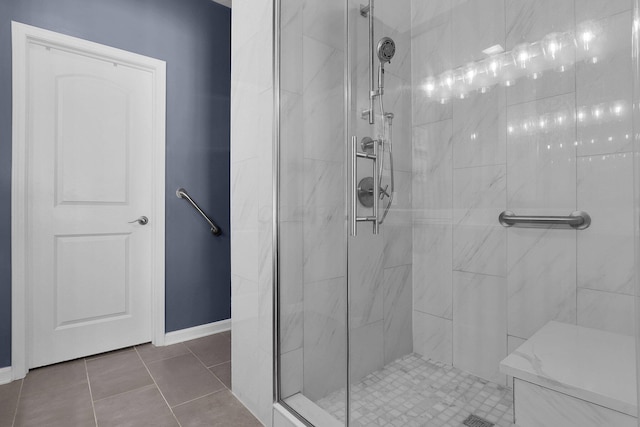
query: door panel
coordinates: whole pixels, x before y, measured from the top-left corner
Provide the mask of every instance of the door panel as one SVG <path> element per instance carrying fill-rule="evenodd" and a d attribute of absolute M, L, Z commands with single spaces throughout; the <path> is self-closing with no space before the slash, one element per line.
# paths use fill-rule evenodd
<path fill-rule="evenodd" d="M 92 56 L 31 43 L 28 52 L 28 198 L 28 288 L 30 292 L 30 368 L 151 341 L 151 269 L 153 217 L 146 226 L 130 221 L 152 212 L 152 162 L 150 154 L 152 146 L 153 100 L 152 73 Z"/>

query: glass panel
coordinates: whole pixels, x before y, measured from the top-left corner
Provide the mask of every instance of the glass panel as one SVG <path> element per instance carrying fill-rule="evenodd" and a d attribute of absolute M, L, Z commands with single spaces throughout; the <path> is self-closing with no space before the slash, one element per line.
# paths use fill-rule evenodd
<path fill-rule="evenodd" d="M 638 188 L 635 182 L 633 105 L 638 87 L 632 45 L 634 8 L 631 0 L 376 0 L 372 10 L 369 0 L 281 0 L 280 182 L 280 394 L 284 402 L 315 425 L 459 425 L 472 414 L 501 426 L 513 423 L 513 391 L 524 395 L 514 412 L 533 425 L 562 425 L 545 401 L 570 411 L 566 390 L 578 390 L 576 396 L 612 409 L 615 417 L 602 422 L 609 425 L 636 424 L 635 305 Z M 535 402 L 534 394 L 554 391 L 566 393 Z M 518 382 L 520 377 L 543 386 L 539 390 Z M 585 408 L 572 414 L 580 425 Z"/>
<path fill-rule="evenodd" d="M 281 0 L 280 109 L 280 202 L 279 206 L 280 270 L 279 290 L 280 343 L 280 399 L 314 425 L 332 425 L 332 417 L 316 404 L 331 393 L 340 392 L 342 398 L 332 403 L 333 423 L 343 424 L 346 409 L 347 353 L 346 304 L 347 300 L 345 220 L 345 127 L 344 112 L 345 0 L 313 1 Z"/>
<path fill-rule="evenodd" d="M 560 337 L 562 345 L 536 355 L 552 368 L 548 381 L 573 381 L 576 364 L 585 368 L 577 376 L 600 387 L 599 392 L 616 394 L 625 389 L 630 393 L 617 398 L 635 401 L 634 306 L 635 253 L 634 240 L 632 1 L 545 0 L 517 1 L 495 0 L 377 0 L 374 5 L 373 44 L 369 40 L 369 11 L 357 1 L 349 1 L 348 20 L 349 71 L 348 136 L 356 136 L 359 153 L 365 136 L 384 145 L 382 185 L 371 184 L 374 194 L 380 188 L 379 214 L 381 218 L 392 195 L 393 200 L 376 236 L 369 222 L 359 222 L 357 237 L 348 237 L 349 317 L 350 425 L 377 425 L 401 421 L 405 425 L 458 425 L 471 413 L 503 426 L 513 421 L 513 384 L 499 364 L 523 344 L 518 355 L 504 361 L 507 366 L 526 362 L 527 351 L 541 336 L 562 337 L 564 332 L 590 337 L 585 347 L 603 357 L 590 360 Z M 576 211 L 587 211 L 593 222 L 584 230 L 565 225 L 533 224 L 501 225 L 497 217 L 506 210 L 517 216 L 570 217 Z M 356 183 L 365 191 L 365 177 L 373 177 L 371 158 L 358 158 Z M 358 201 L 357 216 L 372 216 L 373 211 Z M 602 378 L 616 378 L 616 388 L 606 391 Z M 374 106 L 374 124 L 361 112 Z M 390 42 L 382 38 L 390 37 L 396 45 L 392 59 Z M 539 425 L 561 425 L 548 420 Z M 540 407 L 534 413 L 549 414 Z M 611 363 L 598 364 L 608 356 Z"/>

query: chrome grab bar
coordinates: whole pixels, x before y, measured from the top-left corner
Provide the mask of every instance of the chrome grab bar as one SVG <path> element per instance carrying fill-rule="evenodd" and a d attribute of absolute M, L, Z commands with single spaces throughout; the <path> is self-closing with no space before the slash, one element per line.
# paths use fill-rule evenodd
<path fill-rule="evenodd" d="M 222 231 L 204 212 L 189 195 L 184 188 L 179 188 L 176 192 L 176 196 L 179 198 L 186 199 L 202 216 L 208 223 L 211 229 L 212 234 L 216 236 L 221 235 Z"/>
<path fill-rule="evenodd" d="M 379 217 L 379 208 L 380 188 L 378 184 L 379 179 L 378 160 L 380 153 L 380 140 L 373 140 L 373 154 L 359 152 L 357 148 L 358 141 L 356 136 L 352 136 L 351 141 L 351 148 L 350 152 L 351 156 L 351 235 L 357 237 L 357 223 L 369 221 L 373 223 L 373 234 L 379 234 L 379 228 L 380 224 Z M 373 205 L 373 215 L 361 217 L 357 215 L 357 203 L 358 199 L 357 182 L 357 158 L 369 159 L 373 161 L 373 180 L 374 184 Z"/>
<path fill-rule="evenodd" d="M 591 218 L 585 211 L 576 211 L 567 216 L 518 216 L 510 211 L 504 211 L 499 216 L 499 221 L 501 225 L 508 227 L 519 224 L 553 225 L 566 225 L 579 230 L 585 229 L 589 227 L 591 223 Z"/>

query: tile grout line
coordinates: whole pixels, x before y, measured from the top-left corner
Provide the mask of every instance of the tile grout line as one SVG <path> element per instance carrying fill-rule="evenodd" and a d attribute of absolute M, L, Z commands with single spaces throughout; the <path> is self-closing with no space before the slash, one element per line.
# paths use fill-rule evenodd
<path fill-rule="evenodd" d="M 189 347 L 185 345 L 189 351 L 213 377 L 221 383 L 225 387 L 223 388 L 227 388 L 226 386 L 206 365 Z M 218 366 L 223 363 L 221 363 L 216 365 L 212 365 L 212 367 L 214 366 Z M 225 363 L 230 362 L 228 361 L 226 362 L 222 362 Z"/>
<path fill-rule="evenodd" d="M 16 404 L 16 406 L 14 410 L 14 414 L 12 422 L 12 427 L 16 426 L 15 425 L 16 420 L 18 411 L 18 408 L 20 403 L 22 391 L 24 384 L 25 379 L 23 378 L 21 381 L 20 389 L 18 394 L 18 398 Z"/>
<path fill-rule="evenodd" d="M 193 402 L 200 399 L 225 391 L 229 391 L 230 390 L 225 387 L 224 388 L 217 390 L 201 396 L 199 396 L 190 400 L 181 403 L 174 406 L 174 408 L 176 408 Z"/>
<path fill-rule="evenodd" d="M 87 362 L 86 358 L 83 359 L 83 360 L 85 368 L 85 374 L 87 379 L 87 383 L 89 390 L 90 397 L 94 419 L 96 427 L 98 426 L 97 417 L 97 415 L 95 409 L 94 401 L 92 393 L 90 378 L 89 378 Z"/>
<path fill-rule="evenodd" d="M 176 421 L 179 427 L 183 427 L 174 412 L 171 406 L 166 399 L 166 398 L 157 383 L 154 377 L 151 373 L 145 361 L 143 360 L 138 351 L 137 346 L 133 346 L 134 350 L 143 364 L 158 391 L 165 402 L 165 403 L 169 409 L 172 415 Z"/>

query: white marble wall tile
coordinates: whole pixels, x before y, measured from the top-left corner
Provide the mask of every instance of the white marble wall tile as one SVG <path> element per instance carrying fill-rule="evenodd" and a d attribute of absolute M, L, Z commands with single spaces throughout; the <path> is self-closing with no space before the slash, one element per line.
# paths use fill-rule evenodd
<path fill-rule="evenodd" d="M 231 245 L 231 270 L 233 275 L 249 280 L 253 281 L 257 283 L 259 275 L 259 236 L 256 230 L 236 230 L 232 232 L 234 236 Z"/>
<path fill-rule="evenodd" d="M 264 141 L 265 136 L 271 128 L 272 122 L 272 117 L 267 117 L 264 111 L 272 111 L 273 107 L 273 101 L 268 95 L 273 92 L 257 87 L 252 87 L 251 84 L 241 84 L 236 82 L 231 99 L 231 136 L 234 141 L 244 141 L 232 147 L 230 155 L 232 164 L 249 159 L 254 159 L 260 157 L 259 149 L 260 145 L 255 141 Z M 245 102 L 240 102 L 241 99 L 251 99 L 251 103 Z M 254 64 L 247 64 L 248 67 L 258 66 Z M 246 126 L 246 123 L 251 123 L 253 126 Z"/>
<path fill-rule="evenodd" d="M 386 74 L 385 78 L 384 101 L 384 106 L 387 113 L 392 112 L 394 116 L 391 129 L 393 150 L 394 168 L 397 171 L 411 172 L 412 168 L 412 138 L 411 125 L 412 121 L 411 112 L 411 86 L 409 82 L 401 79 L 391 74 Z M 377 121 L 378 127 L 378 132 L 382 135 L 381 125 L 384 123 L 379 117 Z M 385 162 L 385 166 L 389 165 L 388 158 Z"/>
<path fill-rule="evenodd" d="M 625 295 L 586 289 L 578 289 L 578 297 L 577 301 L 578 307 L 578 325 L 628 335 L 634 335 L 635 316 L 634 297 L 629 295 Z"/>
<path fill-rule="evenodd" d="M 580 287 L 634 295 L 634 220 L 633 189 L 633 161 L 631 153 L 600 156 L 580 157 L 578 163 L 578 185 L 577 189 L 578 209 L 586 211 L 592 218 L 592 226 L 577 233 L 577 258 L 578 286 Z"/>
<path fill-rule="evenodd" d="M 520 215 L 567 215 L 575 209 L 576 168 L 575 155 L 575 99 L 573 93 L 549 98 L 509 107 L 507 117 L 508 209 Z M 524 129 L 525 124 L 529 130 Z"/>
<path fill-rule="evenodd" d="M 526 42 L 530 43 L 541 40 L 550 33 L 560 33 L 572 30 L 574 26 L 574 0 L 521 0 L 519 1 L 509 1 L 505 2 L 506 10 L 506 28 L 507 36 L 506 49 L 510 50 L 519 43 Z"/>
<path fill-rule="evenodd" d="M 302 346 L 303 324 L 303 227 L 301 222 L 280 222 L 280 254 L 279 258 L 280 264 L 279 275 L 280 285 L 280 298 L 281 352 L 285 353 L 296 349 Z"/>
<path fill-rule="evenodd" d="M 306 283 L 345 275 L 344 230 L 343 198 L 344 174 L 342 164 L 315 160 L 305 160 L 304 190 L 305 198 L 304 237 L 304 279 Z"/>
<path fill-rule="evenodd" d="M 459 2 L 453 10 L 453 42 L 454 66 L 462 66 L 469 62 L 480 59 L 486 56 L 482 51 L 487 48 L 498 44 L 504 47 L 505 41 L 505 0 L 470 0 Z"/>
<path fill-rule="evenodd" d="M 452 26 L 450 21 L 442 25 L 432 28 L 420 34 L 413 36 L 411 50 L 412 86 L 413 98 L 412 102 L 413 124 L 415 126 L 451 118 L 452 114 L 451 102 L 442 103 L 438 100 L 427 97 L 427 92 L 423 89 L 428 79 L 437 77 L 441 73 L 453 67 L 452 54 Z"/>
<path fill-rule="evenodd" d="M 505 166 L 487 166 L 481 167 L 454 170 L 454 219 L 453 242 L 453 266 L 454 270 L 502 276 L 506 276 L 506 230 L 499 224 L 497 219 L 499 215 L 506 207 L 506 174 Z"/>
<path fill-rule="evenodd" d="M 431 218 L 452 218 L 453 196 L 453 171 L 452 120 L 447 120 L 413 128 L 413 201 L 414 219 Z"/>
<path fill-rule="evenodd" d="M 505 123 L 506 117 L 505 90 L 501 87 L 496 87 L 486 93 L 476 92 L 469 94 L 467 98 L 453 100 L 453 113 L 452 132 L 454 159 L 454 168 L 460 168 L 500 164 L 505 164 L 506 152 Z"/>
<path fill-rule="evenodd" d="M 325 0 L 321 1 L 311 0 L 304 0 L 303 7 L 304 34 L 315 39 L 331 46 L 334 48 L 344 50 L 345 42 L 345 2 L 341 0 Z"/>
<path fill-rule="evenodd" d="M 576 21 L 579 22 L 596 19 L 605 18 L 633 8 L 633 0 L 610 0 L 606 1 L 596 0 L 576 0 Z"/>
<path fill-rule="evenodd" d="M 395 170 L 395 193 L 393 201 L 388 214 L 383 223 L 383 229 L 386 229 L 385 224 L 401 224 L 408 225 L 412 224 L 413 215 L 412 210 L 412 173 Z M 389 183 L 389 171 L 385 169 L 384 176 L 383 187 Z M 386 206 L 387 200 L 386 198 L 383 205 Z"/>
<path fill-rule="evenodd" d="M 259 397 L 255 391 L 254 382 L 258 374 L 257 370 L 258 338 L 259 330 L 257 316 L 259 302 L 258 287 L 257 283 L 232 274 L 232 290 L 233 294 L 232 303 L 232 367 L 233 389 L 237 397 L 247 406 L 257 410 L 259 403 Z"/>
<path fill-rule="evenodd" d="M 391 28 L 396 32 L 405 33 L 411 31 L 411 0 L 379 0 L 374 4 L 375 10 L 375 16 L 386 26 Z"/>
<path fill-rule="evenodd" d="M 567 323 L 576 323 L 576 231 L 563 229 L 519 228 L 511 227 L 508 231 L 508 334 L 524 338 L 528 338 L 549 321 L 556 320 Z"/>
<path fill-rule="evenodd" d="M 381 319 L 380 321 L 356 328 L 351 330 L 349 335 L 350 343 L 350 349 L 349 353 L 350 359 L 350 379 L 353 385 L 367 375 L 384 367 L 384 341 L 383 336 L 384 332 L 384 323 Z"/>
<path fill-rule="evenodd" d="M 462 369 L 486 379 L 498 383 L 504 384 L 506 380 L 505 376 L 499 372 L 499 363 L 507 354 L 507 312 L 506 279 L 498 277 L 458 272 L 454 272 L 453 287 L 453 364 Z"/>
<path fill-rule="evenodd" d="M 302 391 L 303 383 L 303 348 L 298 349 L 287 353 L 282 354 L 280 359 L 282 376 L 281 377 L 281 396 L 283 399 L 293 395 Z"/>
<path fill-rule="evenodd" d="M 272 5 L 270 1 L 259 0 L 250 3 L 246 2 L 236 4 L 233 8 L 234 18 L 232 15 L 232 21 L 239 25 L 232 25 L 232 29 L 233 51 L 236 51 L 246 44 L 251 44 L 255 41 L 256 34 L 263 38 L 267 35 L 271 33 L 272 15 Z"/>
<path fill-rule="evenodd" d="M 413 349 L 412 318 L 412 269 L 410 265 L 403 266 L 384 269 L 384 363 L 387 364 L 401 357 L 411 353 Z"/>
<path fill-rule="evenodd" d="M 512 1 L 506 2 L 507 35 L 506 50 L 511 51 L 518 45 L 522 43 L 531 43 L 543 41 L 546 36 L 555 33 L 559 34 L 574 31 L 574 0 L 525 0 L 516 2 Z M 510 105 L 572 92 L 575 90 L 575 46 L 564 43 L 554 60 L 538 55 L 533 55 L 527 66 L 527 70 L 507 90 L 507 101 Z"/>
<path fill-rule="evenodd" d="M 345 154 L 344 141 L 344 55 L 342 51 L 308 37 L 303 37 L 303 132 L 304 154 L 305 158 L 343 162 Z"/>
<path fill-rule="evenodd" d="M 413 241 L 412 236 L 412 224 L 401 224 L 387 223 L 383 224 L 384 251 L 383 264 L 385 268 L 410 264 L 412 261 Z"/>
<path fill-rule="evenodd" d="M 281 2 L 281 27 L 280 80 L 280 85 L 281 89 L 293 93 L 302 94 L 302 81 L 303 75 L 301 71 L 303 67 L 303 29 L 302 2 L 298 0 L 286 0 Z"/>
<path fill-rule="evenodd" d="M 303 137 L 302 120 L 302 96 L 281 90 L 280 131 L 280 199 L 279 212 L 281 221 L 301 221 L 303 217 L 303 182 L 301 178 L 304 174 L 304 150 L 301 142 Z"/>
<path fill-rule="evenodd" d="M 238 197 L 231 197 L 231 210 L 233 217 L 231 223 L 232 230 L 242 230 L 255 229 L 258 216 L 258 199 L 245 196 L 251 193 L 255 188 L 256 183 L 259 177 L 259 159 L 254 158 L 233 163 L 231 170 L 231 192 Z"/>
<path fill-rule="evenodd" d="M 412 32 L 415 36 L 431 28 L 435 27 L 451 21 L 451 12 L 457 2 L 454 0 L 430 1 L 418 0 L 411 0 L 411 22 Z"/>
<path fill-rule="evenodd" d="M 245 41 L 247 43 L 234 43 L 232 50 L 232 74 L 235 88 L 250 89 L 254 94 L 260 93 L 267 89 L 271 88 L 273 84 L 271 70 L 264 72 L 264 64 L 271 64 L 272 60 L 273 47 L 272 38 L 269 29 L 269 35 L 262 31 L 256 33 Z"/>
<path fill-rule="evenodd" d="M 383 295 L 384 291 L 383 284 L 383 239 L 378 235 L 374 235 L 370 232 L 362 232 L 355 238 L 350 238 L 349 244 L 350 304 L 350 328 L 356 328 L 383 319 Z"/>
<path fill-rule="evenodd" d="M 627 151 L 631 151 L 632 120 L 631 111 L 633 87 L 633 71 L 631 53 L 631 27 L 632 23 L 631 12 L 625 12 L 594 23 L 598 33 L 591 50 L 598 59 L 597 63 L 582 61 L 577 64 L 578 150 L 579 156 Z"/>
<path fill-rule="evenodd" d="M 417 311 L 413 311 L 413 331 L 414 351 L 419 354 L 427 358 L 450 364 L 453 364 L 452 321 Z"/>
<path fill-rule="evenodd" d="M 414 235 L 413 268 L 413 299 L 414 309 L 426 313 L 443 318 L 452 319 L 452 250 L 453 238 L 451 224 L 433 223 L 415 223 L 413 231 Z"/>
<path fill-rule="evenodd" d="M 411 77 L 411 0 L 379 0 L 375 4 L 376 25 L 374 29 L 377 41 L 382 37 L 390 37 L 396 42 L 396 52 L 390 64 L 385 67 L 386 75 L 392 74 L 406 81 L 410 81 Z"/>
<path fill-rule="evenodd" d="M 522 43 L 542 42 L 546 36 L 554 33 L 558 34 L 574 31 L 574 0 L 525 0 L 516 2 L 512 1 L 506 2 L 507 35 L 506 48 L 509 52 Z M 572 92 L 575 90 L 575 46 L 564 43 L 556 55 L 556 59 L 552 60 L 541 55 L 533 55 L 527 65 L 527 72 L 523 72 L 507 90 L 507 101 L 510 105 Z"/>
<path fill-rule="evenodd" d="M 345 322 L 346 300 L 346 285 L 344 277 L 330 280 L 305 284 L 304 319 L 304 381 L 303 394 L 312 400 L 317 400 L 330 393 L 346 386 L 346 326 Z"/>

